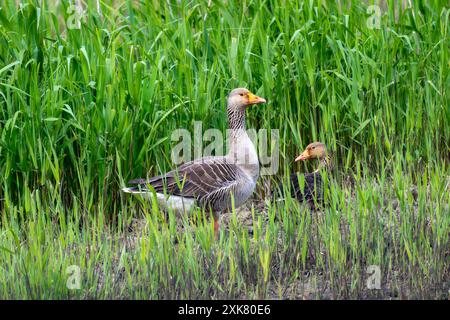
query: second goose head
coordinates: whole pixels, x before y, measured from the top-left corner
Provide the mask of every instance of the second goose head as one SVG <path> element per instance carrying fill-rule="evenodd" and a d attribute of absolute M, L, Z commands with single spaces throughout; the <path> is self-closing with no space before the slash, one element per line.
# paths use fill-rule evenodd
<path fill-rule="evenodd" d="M 314 142 L 310 144 L 306 147 L 306 149 L 294 160 L 297 161 L 303 160 L 317 159 L 321 160 L 326 157 L 327 153 L 325 144 L 324 144 L 320 142 Z"/>
<path fill-rule="evenodd" d="M 324 143 L 318 142 L 313 142 L 307 146 L 305 150 L 294 160 L 297 161 L 303 161 L 307 160 L 316 159 L 320 161 L 319 167 L 317 168 L 316 172 L 320 170 L 321 168 L 325 168 L 332 169 L 332 163 L 331 158 Z"/>

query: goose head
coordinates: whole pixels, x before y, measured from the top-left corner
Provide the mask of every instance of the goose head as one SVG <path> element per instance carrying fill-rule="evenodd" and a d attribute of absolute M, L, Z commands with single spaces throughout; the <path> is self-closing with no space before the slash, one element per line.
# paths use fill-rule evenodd
<path fill-rule="evenodd" d="M 267 101 L 263 98 L 259 97 L 252 93 L 246 88 L 236 88 L 231 91 L 228 97 L 228 109 L 235 109 L 232 111 L 242 110 L 251 105 L 264 103 Z"/>
<path fill-rule="evenodd" d="M 306 147 L 306 149 L 294 160 L 296 161 L 303 160 L 301 161 L 313 159 L 317 159 L 321 160 L 326 158 L 327 156 L 327 152 L 325 144 L 324 144 L 320 142 L 314 142 L 310 144 Z"/>

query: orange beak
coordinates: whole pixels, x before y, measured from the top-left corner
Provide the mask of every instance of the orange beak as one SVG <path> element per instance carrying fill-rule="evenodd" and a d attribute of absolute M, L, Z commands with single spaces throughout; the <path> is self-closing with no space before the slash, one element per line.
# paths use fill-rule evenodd
<path fill-rule="evenodd" d="M 266 103 L 266 100 L 263 98 L 257 96 L 251 93 L 248 93 L 247 98 L 248 96 L 248 101 L 247 105 L 251 105 L 256 104 Z"/>
<path fill-rule="evenodd" d="M 308 159 L 309 157 L 309 153 L 308 155 L 307 151 L 305 151 L 295 159 L 295 162 L 300 161 L 300 160 L 303 161 Z"/>

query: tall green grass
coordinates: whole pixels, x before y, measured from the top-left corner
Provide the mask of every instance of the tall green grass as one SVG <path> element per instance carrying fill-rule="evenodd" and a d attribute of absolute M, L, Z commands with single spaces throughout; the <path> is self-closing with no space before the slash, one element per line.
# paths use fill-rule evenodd
<path fill-rule="evenodd" d="M 97 11 L 97 1 L 87 0 L 80 30 L 67 27 L 74 17 L 66 1 L 26 1 L 20 6 L 9 0 L 1 4 L 0 20 L 0 298 L 236 298 L 301 297 L 308 289 L 315 298 L 399 297 L 446 298 L 448 289 L 450 202 L 449 14 L 448 1 L 415 1 L 406 9 L 395 1 L 384 7 L 379 29 L 367 28 L 367 3 L 358 1 L 350 3 L 314 1 L 167 1 L 100 1 L 101 13 Z M 163 172 L 171 168 L 171 133 L 178 128 L 193 130 L 194 121 L 202 121 L 204 128 L 226 129 L 225 95 L 236 86 L 244 86 L 269 100 L 267 105 L 248 109 L 248 128 L 280 129 L 281 169 L 275 177 L 261 177 L 255 198 L 264 198 L 272 181 L 284 179 L 292 171 L 306 169 L 292 162 L 299 150 L 313 140 L 322 140 L 334 151 L 340 178 L 329 190 L 327 209 L 313 215 L 289 198 L 286 203 L 272 202 L 264 210 L 256 206 L 252 209 L 253 233 L 249 234 L 234 212 L 228 230 L 214 243 L 211 223 L 200 214 L 200 223 L 166 217 L 150 204 L 140 204 L 119 191 L 128 179 Z M 383 290 L 366 290 L 367 265 L 380 265 Z M 82 290 L 67 290 L 67 266 L 77 264 L 82 272 Z M 133 219 L 138 219 L 141 228 L 130 230 Z M 417 187 L 417 198 L 410 191 L 411 186 Z"/>

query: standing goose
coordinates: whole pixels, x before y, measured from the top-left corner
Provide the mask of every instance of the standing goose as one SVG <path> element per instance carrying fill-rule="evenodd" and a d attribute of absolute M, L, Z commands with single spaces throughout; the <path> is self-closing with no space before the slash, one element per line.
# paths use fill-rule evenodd
<path fill-rule="evenodd" d="M 308 173 L 304 174 L 304 186 L 302 190 L 297 173 L 293 173 L 290 177 L 291 185 L 291 196 L 296 198 L 300 202 L 306 201 L 314 211 L 316 203 L 322 204 L 324 200 L 323 195 L 323 183 L 321 173 L 322 170 L 332 170 L 332 163 L 331 158 L 327 151 L 325 144 L 319 142 L 315 142 L 308 145 L 301 155 L 296 158 L 295 161 L 316 159 L 319 160 L 319 167 L 312 173 Z M 283 190 L 282 185 L 279 189 Z"/>
<path fill-rule="evenodd" d="M 233 197 L 235 209 L 243 204 L 251 195 L 254 191 L 259 174 L 259 162 L 255 147 L 246 132 L 245 117 L 245 111 L 248 106 L 255 104 L 265 103 L 266 100 L 255 95 L 245 88 L 238 88 L 231 91 L 227 100 L 227 108 L 229 131 L 229 153 L 224 156 L 213 156 L 200 158 L 184 164 L 168 173 L 148 179 L 136 179 L 128 182 L 136 186 L 123 188 L 122 191 L 151 199 L 153 193 L 151 189 L 153 188 L 160 205 L 178 212 L 189 211 L 196 205 L 212 211 L 214 219 L 214 230 L 217 237 L 218 227 L 218 213 L 226 211 L 231 209 Z"/>

